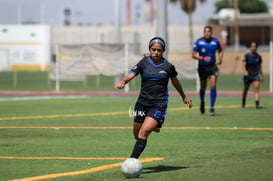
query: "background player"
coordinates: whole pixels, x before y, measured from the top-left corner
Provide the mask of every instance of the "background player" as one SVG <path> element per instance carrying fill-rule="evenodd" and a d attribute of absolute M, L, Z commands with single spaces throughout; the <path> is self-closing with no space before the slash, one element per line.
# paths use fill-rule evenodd
<path fill-rule="evenodd" d="M 260 105 L 260 97 L 259 92 L 260 82 L 264 82 L 264 77 L 262 67 L 262 57 L 257 53 L 257 49 L 258 47 L 256 42 L 251 42 L 250 45 L 250 50 L 249 52 L 245 54 L 244 58 L 242 61 L 242 69 L 244 77 L 243 76 L 244 86 L 242 96 L 242 108 L 244 108 L 246 103 L 246 99 L 250 84 L 252 84 L 254 89 L 254 95 L 256 108 L 259 109 L 263 107 L 261 106 Z"/>
<path fill-rule="evenodd" d="M 198 60 L 198 72 L 200 80 L 200 88 L 199 92 L 200 100 L 200 110 L 201 114 L 205 114 L 205 92 L 207 84 L 207 79 L 209 79 L 210 91 L 210 110 L 209 114 L 211 115 L 215 115 L 215 110 L 214 108 L 217 94 L 216 85 L 218 73 L 218 69 L 217 65 L 220 65 L 222 62 L 223 54 L 223 50 L 218 39 L 212 37 L 212 31 L 213 31 L 211 26 L 205 26 L 203 30 L 203 37 L 199 38 L 194 44 L 193 48 L 192 55 L 193 58 Z M 216 51 L 218 51 L 218 57 L 216 57 Z"/>

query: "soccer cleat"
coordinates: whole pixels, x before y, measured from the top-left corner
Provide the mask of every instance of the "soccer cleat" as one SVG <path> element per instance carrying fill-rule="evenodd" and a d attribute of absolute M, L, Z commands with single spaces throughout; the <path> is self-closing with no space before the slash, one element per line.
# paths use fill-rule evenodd
<path fill-rule="evenodd" d="M 261 106 L 256 106 L 256 109 L 263 109 L 263 107 Z"/>
<path fill-rule="evenodd" d="M 215 111 L 214 108 L 210 108 L 209 114 L 210 116 L 214 116 L 215 115 Z"/>
<path fill-rule="evenodd" d="M 203 114 L 205 113 L 205 104 L 201 102 L 200 105 L 200 113 Z"/>

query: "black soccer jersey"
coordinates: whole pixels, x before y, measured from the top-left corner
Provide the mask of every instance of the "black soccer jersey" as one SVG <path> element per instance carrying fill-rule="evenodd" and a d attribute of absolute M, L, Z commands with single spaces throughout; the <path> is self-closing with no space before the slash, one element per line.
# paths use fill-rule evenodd
<path fill-rule="evenodd" d="M 246 64 L 246 69 L 248 72 L 249 76 L 254 77 L 258 75 L 259 75 L 260 66 L 262 62 L 262 60 L 261 56 L 257 53 L 254 54 L 250 52 L 246 54 L 243 60 Z"/>
<path fill-rule="evenodd" d="M 131 73 L 133 73 L 136 75 L 140 74 L 141 76 L 141 88 L 137 103 L 147 106 L 166 106 L 168 101 L 168 86 L 169 78 L 175 78 L 177 75 L 177 73 L 174 66 L 165 59 L 163 59 L 162 63 L 158 64 L 155 64 L 152 60 L 150 56 L 149 57 L 145 57 L 141 60 L 131 69 Z"/>

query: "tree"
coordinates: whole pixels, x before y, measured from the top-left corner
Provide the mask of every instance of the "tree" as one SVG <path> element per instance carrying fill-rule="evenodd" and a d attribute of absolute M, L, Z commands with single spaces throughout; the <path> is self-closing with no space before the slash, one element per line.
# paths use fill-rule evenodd
<path fill-rule="evenodd" d="M 238 0 L 238 6 L 241 14 L 242 13 L 266 13 L 268 12 L 268 8 L 266 3 L 264 1 L 260 0 Z M 215 3 L 216 11 L 217 12 L 224 8 L 233 8 L 233 4 L 232 0 L 220 0 Z"/>
<path fill-rule="evenodd" d="M 193 44 L 193 24 L 192 13 L 195 11 L 196 7 L 196 1 L 198 0 L 171 0 L 169 1 L 173 3 L 179 1 L 180 1 L 181 9 L 185 12 L 187 13 L 189 20 L 189 32 L 190 44 L 190 48 Z M 199 2 L 203 3 L 207 1 L 205 0 L 199 0 Z"/>

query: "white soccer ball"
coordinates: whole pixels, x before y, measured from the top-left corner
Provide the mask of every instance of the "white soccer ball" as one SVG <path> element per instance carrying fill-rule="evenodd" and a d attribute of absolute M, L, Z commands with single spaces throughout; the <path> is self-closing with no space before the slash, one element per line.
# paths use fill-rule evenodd
<path fill-rule="evenodd" d="M 130 158 L 126 159 L 123 163 L 121 167 L 121 171 L 123 175 L 127 178 L 132 178 L 139 177 L 141 175 L 142 171 L 142 164 L 138 159 L 134 158 Z"/>

